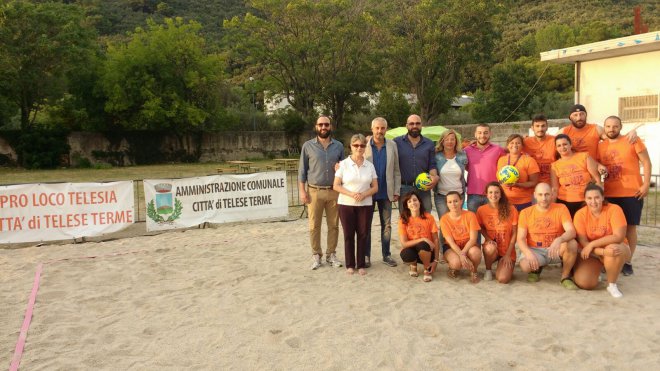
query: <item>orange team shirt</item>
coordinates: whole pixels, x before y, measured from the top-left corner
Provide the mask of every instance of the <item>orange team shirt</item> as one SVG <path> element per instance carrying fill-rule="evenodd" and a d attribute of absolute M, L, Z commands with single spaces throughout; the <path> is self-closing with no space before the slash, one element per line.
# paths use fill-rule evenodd
<path fill-rule="evenodd" d="M 587 167 L 587 163 L 588 153 L 584 152 L 577 152 L 569 159 L 560 159 L 552 163 L 551 168 L 555 173 L 559 182 L 558 199 L 569 202 L 578 202 L 584 200 L 584 191 L 587 185 L 592 179 Z"/>
<path fill-rule="evenodd" d="M 543 248 L 548 248 L 554 240 L 556 238 L 562 235 L 565 231 L 562 222 L 571 221 L 570 213 L 565 205 L 557 203 L 552 203 L 547 211 L 538 210 L 537 205 L 530 206 L 520 212 L 518 223 L 518 228 L 525 228 L 527 232 L 526 240 L 528 247 Z"/>
<path fill-rule="evenodd" d="M 608 171 L 608 175 L 605 179 L 605 197 L 633 197 L 641 187 L 643 183 L 640 171 L 640 160 L 638 154 L 647 149 L 641 139 L 632 144 L 624 137 L 619 137 L 616 141 L 612 142 L 606 140 L 598 144 L 598 158 L 603 165 L 607 167 Z"/>
<path fill-rule="evenodd" d="M 556 160 L 556 151 L 554 139 L 555 137 L 551 135 L 546 135 L 540 142 L 534 137 L 528 137 L 524 138 L 523 152 L 535 159 L 539 168 L 539 182 L 544 182 L 550 184 L 550 171 L 551 163 Z"/>
<path fill-rule="evenodd" d="M 578 235 L 586 236 L 589 241 L 593 241 L 601 238 L 605 236 L 613 234 L 613 229 L 617 228 L 626 227 L 627 223 L 623 211 L 619 205 L 609 203 L 602 206 L 601 214 L 597 218 L 592 214 L 586 206 L 577 211 L 574 218 L 574 224 Z M 628 240 L 624 238 L 624 243 L 628 245 Z"/>
<path fill-rule="evenodd" d="M 433 235 L 437 235 L 438 229 L 435 218 L 429 213 L 425 212 L 424 214 L 425 218 L 417 217 L 409 217 L 408 223 L 404 223 L 402 218 L 399 219 L 399 225 L 398 227 L 399 235 L 406 235 L 408 240 L 412 240 L 422 238 L 428 238 L 429 240 L 433 240 Z"/>
<path fill-rule="evenodd" d="M 525 154 L 520 157 L 517 162 L 509 164 L 508 154 L 498 158 L 497 168 L 498 170 L 507 165 L 514 165 L 518 170 L 520 175 L 519 176 L 518 182 L 527 182 L 530 175 L 539 173 L 539 167 L 535 159 Z M 503 188 L 507 197 L 512 204 L 523 204 L 531 202 L 533 194 L 534 188 L 511 187 L 503 186 Z"/>
<path fill-rule="evenodd" d="M 462 210 L 462 214 L 458 220 L 453 220 L 448 213 L 443 215 L 440 221 L 440 226 L 443 236 L 451 236 L 459 247 L 464 247 L 470 239 L 470 231 L 478 231 L 481 229 L 476 216 L 473 212 L 464 210 Z"/>
<path fill-rule="evenodd" d="M 509 215 L 508 219 L 502 222 L 499 217 L 499 210 L 487 204 L 479 207 L 476 214 L 479 223 L 486 232 L 487 236 L 497 243 L 499 256 L 504 256 L 510 244 L 513 230 L 518 225 L 518 213 L 515 207 L 510 206 Z M 514 247 L 510 253 L 511 260 L 516 261 L 516 252 Z"/>
<path fill-rule="evenodd" d="M 579 129 L 575 128 L 572 124 L 563 128 L 561 133 L 568 135 L 571 140 L 572 147 L 575 152 L 587 152 L 592 158 L 596 159 L 598 151 L 598 144 L 600 140 L 600 137 L 598 133 L 598 129 L 596 124 L 591 124 L 587 123 L 583 128 Z"/>

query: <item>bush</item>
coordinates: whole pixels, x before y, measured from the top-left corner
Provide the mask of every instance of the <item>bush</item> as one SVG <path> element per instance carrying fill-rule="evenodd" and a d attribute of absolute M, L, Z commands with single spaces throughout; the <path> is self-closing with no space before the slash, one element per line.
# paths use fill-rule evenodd
<path fill-rule="evenodd" d="M 60 166 L 67 161 L 66 158 L 68 155 L 70 148 L 67 141 L 67 132 L 62 131 L 33 129 L 28 131 L 22 131 L 18 139 L 18 143 L 15 148 L 18 156 L 19 164 L 26 169 L 51 169 Z"/>

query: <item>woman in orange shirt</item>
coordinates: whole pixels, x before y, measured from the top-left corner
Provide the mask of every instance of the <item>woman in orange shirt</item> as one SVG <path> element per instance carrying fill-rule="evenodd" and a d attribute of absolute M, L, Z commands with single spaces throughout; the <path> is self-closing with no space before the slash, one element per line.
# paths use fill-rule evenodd
<path fill-rule="evenodd" d="M 597 168 L 597 162 L 586 152 L 573 152 L 570 138 L 564 134 L 560 134 L 555 137 L 555 146 L 558 153 L 558 160 L 552 163 L 551 168 L 551 184 L 553 193 L 557 198 L 557 202 L 562 203 L 568 207 L 571 218 L 582 207 L 584 199 L 584 192 L 588 183 L 592 181 L 602 187 L 602 183 Z"/>
<path fill-rule="evenodd" d="M 592 183 L 587 186 L 585 193 L 585 201 L 587 205 L 577 212 L 574 219 L 574 223 L 577 234 L 577 239 L 582 248 L 575 266 L 574 280 L 577 286 L 583 289 L 591 290 L 597 286 L 601 268 L 605 268 L 608 285 L 607 290 L 613 297 L 618 298 L 624 296 L 619 290 L 616 283 L 623 265 L 629 258 L 631 253 L 628 242 L 625 238 L 627 226 L 625 217 L 621 208 L 604 200 L 604 194 L 602 188 Z"/>
<path fill-rule="evenodd" d="M 462 209 L 463 202 L 461 195 L 455 191 L 450 191 L 446 197 L 449 212 L 442 216 L 440 222 L 440 226 L 445 242 L 443 246 L 443 251 L 445 259 L 448 263 L 449 268 L 448 275 L 451 278 L 456 278 L 459 270 L 464 269 L 469 270 L 471 274 L 471 282 L 475 283 L 479 282 L 477 268 L 481 260 L 481 251 L 477 245 L 477 238 L 480 228 L 475 213 Z"/>
<path fill-rule="evenodd" d="M 428 282 L 432 281 L 432 274 L 435 270 L 439 261 L 438 230 L 435 218 L 429 213 L 425 211 L 423 203 L 421 203 L 418 195 L 413 191 L 403 196 L 401 202 L 402 206 L 398 228 L 400 241 L 402 248 L 400 255 L 403 262 L 410 265 L 409 275 L 412 277 L 418 277 L 417 264 L 422 263 L 424 267 L 424 282 Z"/>
<path fill-rule="evenodd" d="M 503 189 L 506 196 L 511 203 L 519 211 L 532 205 L 533 190 L 538 181 L 540 170 L 538 165 L 535 159 L 522 152 L 523 148 L 523 137 L 518 134 L 512 134 L 507 138 L 506 145 L 508 154 L 500 157 L 497 164 L 498 171 L 508 165 L 514 166 L 519 171 L 519 177 L 515 184 L 503 184 Z"/>
<path fill-rule="evenodd" d="M 485 237 L 485 241 L 482 246 L 486 269 L 484 280 L 488 281 L 492 279 L 492 266 L 493 262 L 498 261 L 495 277 L 499 283 L 508 283 L 512 277 L 516 259 L 515 245 L 517 233 L 518 212 L 514 206 L 510 204 L 502 187 L 498 182 L 492 182 L 487 185 L 485 193 L 488 200 L 488 204 L 480 206 L 476 213 L 478 221 L 481 227 L 481 232 Z"/>

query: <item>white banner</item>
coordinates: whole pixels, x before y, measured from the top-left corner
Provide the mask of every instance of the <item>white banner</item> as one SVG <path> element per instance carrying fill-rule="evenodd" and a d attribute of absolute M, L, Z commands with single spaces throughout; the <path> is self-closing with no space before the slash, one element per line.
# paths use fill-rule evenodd
<path fill-rule="evenodd" d="M 67 183 L 0 186 L 0 243 L 36 242 L 96 236 L 121 230 L 134 223 L 134 194 L 132 181 L 103 183 Z"/>
<path fill-rule="evenodd" d="M 281 171 L 238 175 L 223 175 L 178 179 L 144 179 L 145 202 L 147 206 L 146 217 L 147 231 L 152 231 L 191 227 L 205 222 L 218 223 L 242 221 L 287 216 L 288 212 L 288 205 L 286 173 Z"/>

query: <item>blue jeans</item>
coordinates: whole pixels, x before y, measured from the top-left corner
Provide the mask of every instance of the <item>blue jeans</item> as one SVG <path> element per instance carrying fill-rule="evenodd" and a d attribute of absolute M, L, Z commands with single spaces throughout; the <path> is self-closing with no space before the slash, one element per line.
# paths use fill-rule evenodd
<path fill-rule="evenodd" d="M 438 223 L 440 219 L 440 218 L 449 211 L 448 207 L 446 203 L 446 195 L 435 193 L 434 196 L 434 201 L 438 217 Z M 444 239 L 442 235 L 442 231 L 438 230 L 440 231 L 438 232 L 440 245 L 441 247 L 444 243 Z"/>
<path fill-rule="evenodd" d="M 488 198 L 484 195 L 474 194 L 470 194 L 468 195 L 467 204 L 468 210 L 473 212 L 476 213 L 477 209 L 481 206 L 488 203 Z M 479 233 L 477 239 L 477 243 L 480 247 L 481 243 L 481 233 Z"/>
<path fill-rule="evenodd" d="M 402 183 L 400 190 L 400 198 L 398 203 L 399 211 L 403 210 L 402 200 L 403 196 L 412 191 L 415 191 L 420 198 L 421 203 L 423 204 L 426 212 L 432 213 L 433 208 L 433 204 L 432 200 L 431 191 L 423 191 L 419 190 L 413 186 L 403 185 Z"/>
<path fill-rule="evenodd" d="M 374 200 L 373 204 L 378 206 L 378 210 L 381 228 L 381 240 L 382 254 L 383 258 L 391 255 L 390 251 L 391 235 L 391 224 L 392 202 L 387 199 L 382 199 L 380 200 Z M 370 213 L 369 227 L 367 234 L 367 243 L 365 252 L 366 256 L 371 257 L 371 225 L 375 211 L 371 210 L 374 212 Z"/>

